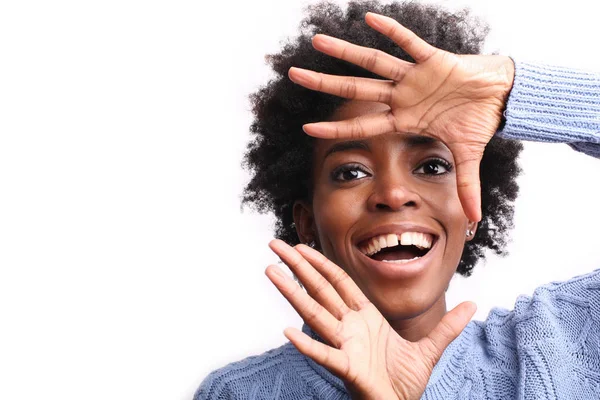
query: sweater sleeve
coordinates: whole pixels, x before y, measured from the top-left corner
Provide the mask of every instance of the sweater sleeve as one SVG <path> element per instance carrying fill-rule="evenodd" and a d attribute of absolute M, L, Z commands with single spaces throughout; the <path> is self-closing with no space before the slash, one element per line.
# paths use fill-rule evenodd
<path fill-rule="evenodd" d="M 506 119 L 505 125 L 495 134 L 500 137 L 512 139 L 564 143 L 576 150 L 600 159 L 600 74 L 561 67 L 515 61 L 515 77 L 504 115 Z"/>

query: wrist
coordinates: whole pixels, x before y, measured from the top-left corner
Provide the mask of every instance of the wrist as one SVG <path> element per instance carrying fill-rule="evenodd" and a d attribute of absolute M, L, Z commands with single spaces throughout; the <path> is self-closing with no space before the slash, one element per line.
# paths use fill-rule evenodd
<path fill-rule="evenodd" d="M 505 112 L 507 107 L 508 99 L 514 83 L 515 73 L 515 66 L 514 62 L 512 58 L 508 56 L 501 56 L 505 59 L 502 65 L 501 70 L 504 76 L 503 80 L 505 83 L 504 90 L 503 103 L 501 111 L 500 120 L 499 126 L 497 127 L 497 131 L 501 131 L 504 127 L 506 123 L 506 119 Z"/>
<path fill-rule="evenodd" d="M 506 80 L 506 90 L 509 94 L 511 90 L 514 82 L 515 72 L 515 65 L 514 61 L 511 57 L 507 56 L 504 56 L 505 60 L 503 64 L 503 68 L 505 72 Z"/>

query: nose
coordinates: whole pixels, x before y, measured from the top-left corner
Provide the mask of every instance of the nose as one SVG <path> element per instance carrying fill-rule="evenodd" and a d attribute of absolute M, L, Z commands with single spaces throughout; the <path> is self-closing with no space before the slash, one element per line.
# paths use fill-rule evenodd
<path fill-rule="evenodd" d="M 373 190 L 368 199 L 368 207 L 370 211 L 399 211 L 405 208 L 418 208 L 422 200 L 419 195 L 409 183 L 409 178 L 401 176 L 400 172 L 396 172 L 380 176 L 374 181 Z"/>

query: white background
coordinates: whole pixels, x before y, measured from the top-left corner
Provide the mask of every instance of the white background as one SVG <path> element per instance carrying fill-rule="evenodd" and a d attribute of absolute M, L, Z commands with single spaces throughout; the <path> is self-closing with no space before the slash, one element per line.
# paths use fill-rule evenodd
<path fill-rule="evenodd" d="M 240 211 L 240 194 L 248 175 L 239 167 L 251 118 L 247 96 L 270 77 L 263 55 L 279 50 L 281 39 L 295 34 L 305 1 L 223 1 L 204 4 L 199 1 L 19 1 L 4 1 L 0 6 L 0 399 L 190 399 L 199 383 L 211 370 L 284 343 L 283 328 L 302 323 L 264 275 L 264 268 L 277 259 L 266 247 L 271 235 L 271 218 Z M 492 305 L 512 308 L 516 297 L 552 280 L 562 280 L 600 267 L 597 230 L 600 225 L 597 190 L 600 161 L 575 152 L 565 145 L 527 144 L 522 158 L 523 174 L 510 258 L 491 258 L 469 279 L 455 278 L 448 293 L 449 308 L 464 300 L 475 300 L 479 307 L 475 319 L 484 319 Z M 467 4 L 493 28 L 485 51 L 600 71 L 597 12 L 582 0 L 557 3 L 530 0 L 476 1 L 466 2 L 440 2 L 450 7 Z"/>

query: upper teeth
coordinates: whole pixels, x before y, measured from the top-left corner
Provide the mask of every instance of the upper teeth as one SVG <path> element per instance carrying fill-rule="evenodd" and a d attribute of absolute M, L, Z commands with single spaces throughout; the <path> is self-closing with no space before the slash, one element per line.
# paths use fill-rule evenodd
<path fill-rule="evenodd" d="M 406 246 L 410 245 L 414 245 L 421 249 L 431 248 L 433 240 L 433 236 L 429 234 L 418 232 L 405 232 L 400 235 L 392 234 L 384 234 L 373 237 L 366 242 L 360 249 L 363 253 L 370 256 L 378 252 L 382 249 L 388 247 L 393 247 L 399 244 Z"/>

